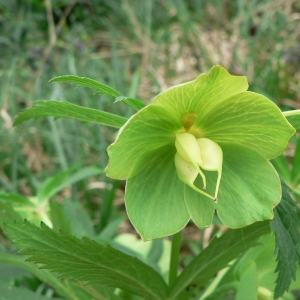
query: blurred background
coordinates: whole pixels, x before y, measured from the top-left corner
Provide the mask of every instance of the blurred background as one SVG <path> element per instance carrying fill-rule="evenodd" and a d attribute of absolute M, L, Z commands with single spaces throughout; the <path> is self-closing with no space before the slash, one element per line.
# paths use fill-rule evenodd
<path fill-rule="evenodd" d="M 113 104 L 113 99 L 106 96 L 93 95 L 93 91 L 66 84 L 49 84 L 49 80 L 55 76 L 71 74 L 91 78 L 110 85 L 125 95 L 135 97 L 149 103 L 154 96 L 170 86 L 195 79 L 200 73 L 207 72 L 215 63 L 224 66 L 235 75 L 247 75 L 251 90 L 265 95 L 285 110 L 300 108 L 300 2 L 295 0 L 149 0 L 145 1 L 135 0 L 114 1 L 110 0 L 0 0 L 0 183 L 2 192 L 17 193 L 27 196 L 36 195 L 39 184 L 49 177 L 77 165 L 105 167 L 107 163 L 106 147 L 115 139 L 116 130 L 92 124 L 82 124 L 73 120 L 54 120 L 50 118 L 27 122 L 16 128 L 12 127 L 14 116 L 37 100 L 63 100 L 89 107 L 108 111 L 128 117 L 135 112 L 123 103 Z M 99 224 L 101 211 L 105 210 L 109 217 L 124 212 L 123 183 L 110 182 L 105 176 L 96 176 L 76 184 L 70 190 L 66 189 L 58 200 L 63 202 L 65 198 L 80 199 L 92 217 L 94 224 Z"/>

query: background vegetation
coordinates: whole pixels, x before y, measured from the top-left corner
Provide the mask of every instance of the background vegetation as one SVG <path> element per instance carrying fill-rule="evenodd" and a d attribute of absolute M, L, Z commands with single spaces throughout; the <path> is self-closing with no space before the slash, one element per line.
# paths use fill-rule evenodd
<path fill-rule="evenodd" d="M 149 103 L 156 94 L 172 85 L 192 80 L 199 74 L 207 71 L 215 64 L 224 65 L 232 74 L 247 75 L 251 90 L 264 94 L 284 110 L 300 108 L 300 3 L 295 0 L 234 0 L 188 0 L 122 0 L 118 1 L 104 0 L 0 0 L 0 136 L 0 192 L 15 193 L 30 196 L 36 195 L 41 184 L 48 178 L 76 165 L 105 167 L 107 163 L 106 147 L 114 140 L 116 132 L 112 129 L 90 124 L 84 124 L 71 120 L 54 120 L 50 118 L 28 122 L 16 128 L 11 127 L 16 114 L 36 100 L 63 100 L 93 108 L 102 109 L 128 117 L 134 112 L 123 103 L 114 104 L 109 97 L 96 95 L 89 89 L 76 89 L 72 86 L 47 83 L 54 76 L 70 74 L 92 78 L 115 88 L 125 95 L 139 98 Z M 68 198 L 80 202 L 91 217 L 98 233 L 111 221 L 118 220 L 115 226 L 121 232 L 134 232 L 125 216 L 123 196 L 124 183 L 110 182 L 105 176 L 98 175 L 81 181 L 71 188 L 65 188 L 56 200 L 64 204 Z M 284 155 L 273 163 L 299 199 L 300 191 L 298 181 L 292 182 L 290 175 L 290 163 L 295 151 L 298 140 L 296 136 Z M 187 245 L 185 251 L 194 255 L 199 244 L 206 246 L 211 234 L 211 229 L 202 232 L 191 225 L 185 229 L 185 235 L 193 241 Z"/>

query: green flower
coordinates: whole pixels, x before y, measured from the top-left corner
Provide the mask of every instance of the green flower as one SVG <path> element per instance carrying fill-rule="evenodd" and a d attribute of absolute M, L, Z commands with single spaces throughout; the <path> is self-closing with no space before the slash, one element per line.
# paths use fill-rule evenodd
<path fill-rule="evenodd" d="M 287 121 L 275 104 L 263 96 L 252 92 L 247 92 L 248 85 L 246 77 L 230 75 L 223 67 L 215 66 L 206 74 L 200 75 L 196 80 L 171 88 L 157 96 L 152 103 L 133 116 L 121 129 L 115 142 L 108 148 L 109 162 L 106 172 L 109 177 L 122 180 L 127 179 L 126 192 L 126 208 L 130 219 L 135 228 L 145 240 L 171 235 L 184 228 L 190 219 L 200 228 L 211 226 L 215 210 L 223 224 L 231 228 L 239 228 L 255 222 L 273 218 L 273 209 L 281 200 L 281 187 L 278 175 L 268 160 L 276 157 L 283 152 L 295 130 Z"/>

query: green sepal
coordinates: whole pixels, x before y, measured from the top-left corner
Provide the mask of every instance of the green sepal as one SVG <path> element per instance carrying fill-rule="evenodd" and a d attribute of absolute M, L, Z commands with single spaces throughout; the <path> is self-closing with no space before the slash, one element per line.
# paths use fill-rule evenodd
<path fill-rule="evenodd" d="M 279 177 L 272 165 L 261 155 L 247 148 L 241 146 L 221 145 L 224 154 L 223 171 L 218 198 L 217 213 L 223 224 L 231 228 L 238 228 L 246 226 L 255 222 L 274 218 L 273 209 L 279 202 L 281 198 L 281 187 Z"/>
<path fill-rule="evenodd" d="M 185 206 L 184 199 L 184 184 L 179 179 L 176 173 L 174 162 L 174 157 L 175 153 L 172 149 L 166 148 L 141 171 L 138 175 L 128 180 L 126 188 L 126 207 L 129 218 L 136 229 L 145 241 L 151 239 L 158 238 L 174 234 L 184 228 L 189 220 L 189 215 Z"/>
<path fill-rule="evenodd" d="M 161 149 L 167 146 L 174 145 L 175 150 L 175 136 L 173 132 L 181 129 L 182 127 L 180 120 L 173 119 L 164 108 L 149 106 L 140 111 L 129 120 L 120 130 L 116 141 L 107 149 L 109 157 L 109 162 L 105 171 L 108 177 L 121 180 L 131 178 L 140 172 L 155 156 L 160 154 Z"/>

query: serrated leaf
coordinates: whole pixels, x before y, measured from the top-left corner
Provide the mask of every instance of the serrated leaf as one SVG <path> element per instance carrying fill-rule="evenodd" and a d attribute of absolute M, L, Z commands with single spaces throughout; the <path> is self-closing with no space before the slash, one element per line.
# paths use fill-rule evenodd
<path fill-rule="evenodd" d="M 86 87 L 91 88 L 97 90 L 97 94 L 103 94 L 111 96 L 117 98 L 115 97 L 121 96 L 121 93 L 109 86 L 105 84 L 99 82 L 95 80 L 89 78 L 76 76 L 72 75 L 66 75 L 62 76 L 56 77 L 49 81 L 53 83 L 58 82 L 65 82 L 73 84 L 77 84 L 78 87 Z"/>
<path fill-rule="evenodd" d="M 92 295 L 94 299 L 105 300 L 116 300 L 121 298 L 116 295 L 108 288 L 98 285 L 94 286 L 88 286 L 65 279 L 58 279 L 56 274 L 47 270 L 43 270 L 39 269 L 39 266 L 25 261 L 23 257 L 11 254 L 4 253 L 0 253 L 0 263 L 21 268 L 30 272 L 43 282 L 47 283 L 50 286 L 55 290 L 57 294 L 68 299 L 73 300 L 90 300 Z"/>
<path fill-rule="evenodd" d="M 112 127 L 119 128 L 125 124 L 127 120 L 126 118 L 113 114 L 99 110 L 84 107 L 67 102 L 61 101 L 54 101 L 41 100 L 33 102 L 32 107 L 24 110 L 17 115 L 14 121 L 14 127 L 26 121 L 31 119 L 35 119 L 43 117 L 48 117 L 52 116 L 56 118 L 68 118 L 78 120 L 84 122 L 89 122 Z"/>
<path fill-rule="evenodd" d="M 102 246 L 94 241 L 87 238 L 79 240 L 62 231 L 58 234 L 43 224 L 40 229 L 26 221 L 22 224 L 18 223 L 6 223 L 5 230 L 10 238 L 20 247 L 20 254 L 28 256 L 27 261 L 31 261 L 43 265 L 42 269 L 48 269 L 59 273 L 64 277 L 71 277 L 77 280 L 85 282 L 89 284 L 98 284 L 116 287 L 123 289 L 147 299 L 154 299 L 161 300 L 167 298 L 167 286 L 160 275 L 148 266 L 135 258 L 116 250 L 109 246 Z"/>
<path fill-rule="evenodd" d="M 146 105 L 146 104 L 140 100 L 139 100 L 135 98 L 123 96 L 120 96 L 116 98 L 115 103 L 121 102 L 125 103 L 133 108 L 137 110 L 139 110 L 147 106 Z"/>
<path fill-rule="evenodd" d="M 274 295 L 275 299 L 281 297 L 289 288 L 292 281 L 296 279 L 296 274 L 298 265 L 300 262 L 300 220 L 299 215 L 300 211 L 295 202 L 293 201 L 288 192 L 288 187 L 282 182 L 282 199 L 278 206 L 274 209 L 275 216 L 271 223 L 272 230 L 275 234 L 275 239 L 276 243 L 275 254 L 277 254 L 277 266 L 275 271 L 278 272 L 278 276 L 276 280 L 276 284 Z"/>
<path fill-rule="evenodd" d="M 270 232 L 270 228 L 268 220 L 263 222 L 257 222 L 242 229 L 229 230 L 219 238 L 214 238 L 211 242 L 208 247 L 203 250 L 184 270 L 176 280 L 171 290 L 170 295 L 172 299 L 179 296 L 183 292 L 190 287 L 202 287 L 220 270 L 226 267 L 228 263 L 252 247 L 256 245 L 259 237 Z"/>

